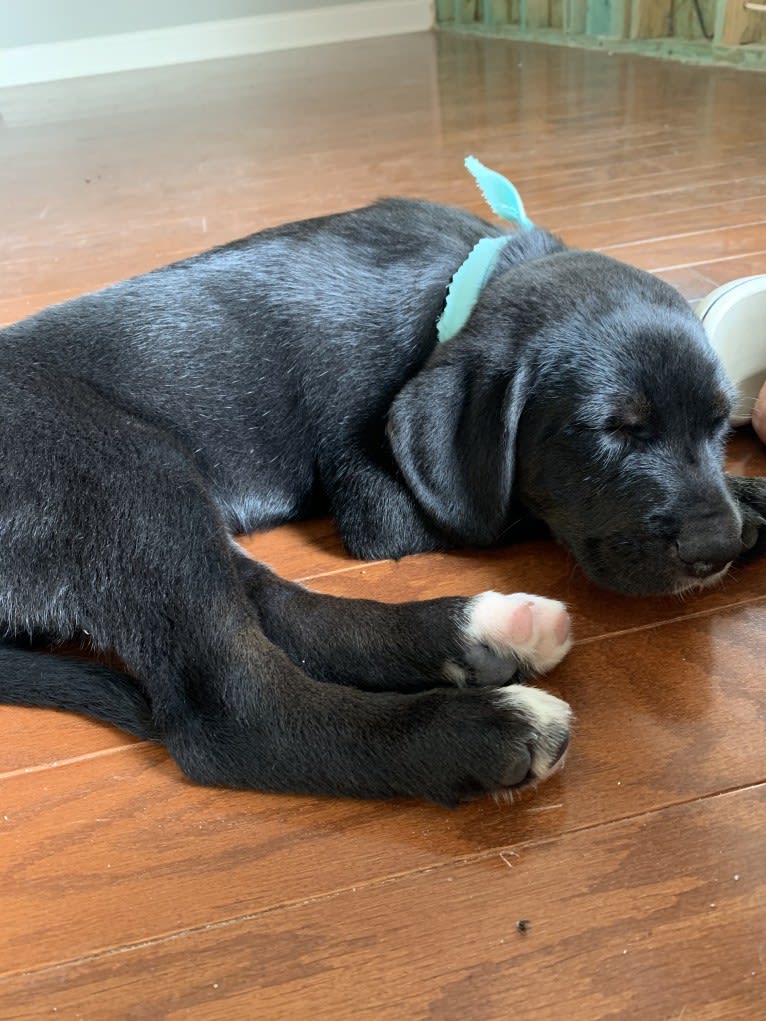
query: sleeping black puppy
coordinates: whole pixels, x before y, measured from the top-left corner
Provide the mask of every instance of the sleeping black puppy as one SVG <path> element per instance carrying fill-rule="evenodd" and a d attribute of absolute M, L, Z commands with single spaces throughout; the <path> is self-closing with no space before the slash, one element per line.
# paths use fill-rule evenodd
<path fill-rule="evenodd" d="M 365 209 L 276 228 L 40 313 L 0 333 L 0 625 L 0 702 L 70 708 L 163 743 L 189 777 L 208 784 L 369 797 L 411 795 L 449 804 L 533 782 L 557 768 L 569 739 L 567 704 L 520 682 L 553 666 L 569 648 L 568 620 L 561 604 L 533 596 L 488 594 L 392 606 L 320 596 L 279 578 L 241 553 L 230 537 L 329 508 L 352 554 L 374 558 L 506 540 L 514 521 L 543 521 L 594 581 L 624 593 L 673 593 L 714 581 L 756 540 L 766 506 L 766 481 L 725 479 L 721 458 L 730 405 L 729 385 L 687 303 L 665 283 L 600 255 L 568 249 L 544 230 L 522 231 L 510 241 L 467 325 L 451 341 L 437 346 L 436 327 L 448 283 L 477 240 L 500 231 L 466 212 L 416 201 L 388 200 Z M 116 651 L 129 673 L 23 648 L 41 635 L 55 642 L 86 637 L 95 649 Z"/>

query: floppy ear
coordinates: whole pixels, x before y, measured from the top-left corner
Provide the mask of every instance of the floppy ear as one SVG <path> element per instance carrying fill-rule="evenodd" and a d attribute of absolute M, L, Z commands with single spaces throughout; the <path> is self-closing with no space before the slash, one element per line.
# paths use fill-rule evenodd
<path fill-rule="evenodd" d="M 488 373 L 484 366 L 467 368 L 455 363 L 426 369 L 409 381 L 396 397 L 389 413 L 388 432 L 394 456 L 412 493 L 430 516 L 446 531 L 466 542 L 486 546 L 498 540 L 508 521 L 514 472 L 515 446 L 518 424 L 527 391 L 526 373 L 521 369 L 513 374 Z"/>

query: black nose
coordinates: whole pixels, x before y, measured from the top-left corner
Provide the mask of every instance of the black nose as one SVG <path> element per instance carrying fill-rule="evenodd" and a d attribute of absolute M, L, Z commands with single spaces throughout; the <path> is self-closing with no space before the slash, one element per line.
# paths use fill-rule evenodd
<path fill-rule="evenodd" d="M 742 551 L 742 521 L 728 495 L 710 493 L 686 514 L 676 540 L 677 554 L 687 574 L 694 578 L 703 579 L 716 575 L 729 565 Z"/>
<path fill-rule="evenodd" d="M 714 539 L 698 540 L 684 543 L 681 539 L 676 542 L 678 555 L 687 572 L 693 577 L 702 579 L 713 576 L 723 570 L 738 556 L 742 549 L 742 544 L 739 538 L 734 540 L 723 537 Z"/>

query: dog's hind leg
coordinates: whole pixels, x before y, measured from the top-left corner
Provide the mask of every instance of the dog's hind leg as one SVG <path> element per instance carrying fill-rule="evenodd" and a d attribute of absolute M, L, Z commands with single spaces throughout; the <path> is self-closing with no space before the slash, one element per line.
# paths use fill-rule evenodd
<path fill-rule="evenodd" d="M 219 514 L 190 458 L 168 435 L 122 410 L 83 384 L 30 387 L 16 409 L 26 428 L 16 430 L 10 408 L 0 467 L 0 615 L 12 632 L 43 631 L 60 638 L 85 630 L 98 650 L 113 649 L 138 681 L 151 715 L 149 733 L 164 743 L 184 771 L 197 782 L 259 789 L 371 797 L 411 795 L 449 804 L 545 778 L 561 760 L 569 738 L 569 706 L 549 694 L 516 684 L 499 691 L 441 689 L 412 694 L 367 692 L 311 679 L 266 637 L 240 577 L 234 552 Z M 30 703 L 70 705 L 65 696 L 56 697 L 57 678 L 20 673 L 10 658 L 0 656 L 0 699 L 24 702 L 19 680 L 28 682 Z M 124 724 L 125 702 L 89 668 L 84 668 L 79 709 Z M 24 391 L 24 381 L 7 392 Z M 43 656 L 34 663 L 44 674 Z"/>
<path fill-rule="evenodd" d="M 473 597 L 450 597 L 390 604 L 363 599 L 341 599 L 320 594 L 280 578 L 263 565 L 242 556 L 235 563 L 266 635 L 306 672 L 316 679 L 373 690 L 416 691 L 440 685 L 477 686 L 499 686 L 545 673 L 562 659 L 571 646 L 569 619 L 566 609 L 560 602 L 522 593 L 507 595 L 488 591 Z"/>

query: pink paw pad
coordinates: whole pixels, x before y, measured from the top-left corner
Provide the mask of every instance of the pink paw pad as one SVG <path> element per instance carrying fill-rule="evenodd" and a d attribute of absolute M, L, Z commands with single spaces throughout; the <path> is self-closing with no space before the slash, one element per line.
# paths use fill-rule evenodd
<path fill-rule="evenodd" d="M 491 591 L 480 594 L 472 602 L 467 632 L 470 638 L 488 647 L 499 656 L 515 657 L 529 663 L 535 671 L 541 673 L 551 669 L 563 658 L 571 646 L 570 617 L 563 603 L 543 597 L 521 593 L 506 595 Z"/>
<path fill-rule="evenodd" d="M 506 627 L 507 636 L 511 644 L 518 645 L 528 643 L 532 636 L 534 626 L 533 605 L 530 601 L 516 606 L 511 606 L 507 620 Z"/>
<path fill-rule="evenodd" d="M 562 645 L 566 643 L 570 637 L 571 627 L 571 620 L 568 612 L 563 607 L 555 618 L 553 624 L 554 636 L 558 644 Z"/>

